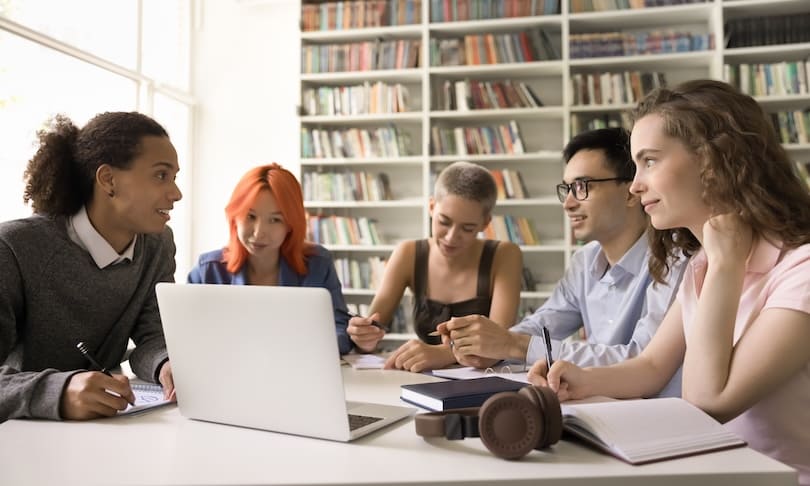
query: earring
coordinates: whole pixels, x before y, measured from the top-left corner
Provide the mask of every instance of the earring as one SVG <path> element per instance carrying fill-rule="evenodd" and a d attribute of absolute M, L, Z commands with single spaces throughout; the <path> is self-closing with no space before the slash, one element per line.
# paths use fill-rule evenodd
<path fill-rule="evenodd" d="M 111 199 L 112 198 L 116 195 L 115 194 L 114 190 L 110 190 L 108 193 L 108 195 Z"/>

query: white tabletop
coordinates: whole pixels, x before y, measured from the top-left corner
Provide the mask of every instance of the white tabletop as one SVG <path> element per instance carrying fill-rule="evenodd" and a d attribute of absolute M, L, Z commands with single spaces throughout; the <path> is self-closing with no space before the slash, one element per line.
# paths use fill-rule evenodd
<path fill-rule="evenodd" d="M 11 420 L 0 425 L 0 484 L 19 486 L 47 484 L 74 485 L 172 485 L 382 484 L 441 483 L 557 484 L 564 479 L 569 484 L 635 485 L 648 484 L 681 486 L 685 484 L 742 485 L 797 485 L 796 473 L 791 468 L 749 449 L 742 448 L 634 467 L 566 440 L 543 452 L 534 451 L 520 461 L 505 461 L 490 455 L 478 439 L 451 441 L 437 439 L 425 440 L 415 435 L 413 419 L 407 419 L 352 443 L 340 443 L 190 420 L 182 417 L 175 405 L 140 415 L 82 422 Z M 394 371 L 345 369 L 347 399 L 399 404 L 399 385 L 436 380 L 430 376 Z"/>

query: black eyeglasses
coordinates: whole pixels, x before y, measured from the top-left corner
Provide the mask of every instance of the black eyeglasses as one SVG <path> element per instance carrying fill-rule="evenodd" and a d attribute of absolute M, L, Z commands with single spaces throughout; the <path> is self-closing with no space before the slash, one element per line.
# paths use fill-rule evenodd
<path fill-rule="evenodd" d="M 615 181 L 628 182 L 632 181 L 632 179 L 616 177 L 618 178 L 585 179 L 577 179 L 569 184 L 563 183 L 556 185 L 558 199 L 563 204 L 570 191 L 573 192 L 574 198 L 577 200 L 582 201 L 587 199 L 589 194 L 589 183 L 596 182 Z"/>

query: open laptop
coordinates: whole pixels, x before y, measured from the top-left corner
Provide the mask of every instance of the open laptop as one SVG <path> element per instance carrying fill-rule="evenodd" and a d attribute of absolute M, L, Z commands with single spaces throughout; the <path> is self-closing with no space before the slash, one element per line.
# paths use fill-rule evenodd
<path fill-rule="evenodd" d="M 346 402 L 335 329 L 331 296 L 324 288 L 266 286 L 206 285 L 159 283 L 156 289 L 181 415 L 194 419 L 339 441 L 351 441 L 415 413 L 413 408 L 356 402 Z"/>

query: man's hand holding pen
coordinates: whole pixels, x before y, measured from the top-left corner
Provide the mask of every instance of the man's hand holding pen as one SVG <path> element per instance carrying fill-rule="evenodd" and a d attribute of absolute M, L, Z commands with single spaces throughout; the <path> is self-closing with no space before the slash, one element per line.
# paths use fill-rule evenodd
<path fill-rule="evenodd" d="M 75 374 L 70 377 L 60 401 L 60 412 L 61 418 L 79 420 L 116 415 L 118 411 L 126 409 L 128 405 L 136 401 L 128 379 L 125 375 L 109 375 L 99 371 L 89 371 Z"/>
<path fill-rule="evenodd" d="M 374 352 L 379 342 L 385 335 L 385 329 L 379 324 L 378 320 L 380 317 L 378 313 L 375 313 L 367 317 L 353 315 L 349 321 L 347 329 L 347 333 L 358 349 L 363 352 Z"/>
<path fill-rule="evenodd" d="M 508 349 L 512 341 L 510 332 L 484 316 L 478 315 L 470 315 L 462 317 L 455 317 L 446 322 L 439 324 L 436 331 L 437 335 L 441 335 L 443 342 L 451 345 L 455 357 L 460 364 L 482 368 L 486 368 L 508 356 Z"/>

